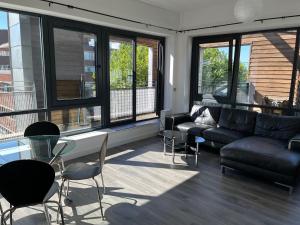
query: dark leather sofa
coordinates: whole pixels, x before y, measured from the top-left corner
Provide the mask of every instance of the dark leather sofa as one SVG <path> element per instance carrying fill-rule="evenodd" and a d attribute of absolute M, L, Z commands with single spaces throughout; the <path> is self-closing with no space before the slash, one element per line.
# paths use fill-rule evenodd
<path fill-rule="evenodd" d="M 216 148 L 220 148 L 220 161 L 222 172 L 225 173 L 225 168 L 237 169 L 247 173 L 259 176 L 289 188 L 291 193 L 293 188 L 297 183 L 300 172 L 300 117 L 288 116 L 278 116 L 258 113 L 250 111 L 217 107 L 209 107 L 203 106 L 195 109 L 189 114 L 176 115 L 166 118 L 166 129 L 171 129 L 185 131 L 188 133 L 188 145 L 194 146 L 194 137 L 199 136 L 204 137 L 206 141 L 204 144 Z"/>

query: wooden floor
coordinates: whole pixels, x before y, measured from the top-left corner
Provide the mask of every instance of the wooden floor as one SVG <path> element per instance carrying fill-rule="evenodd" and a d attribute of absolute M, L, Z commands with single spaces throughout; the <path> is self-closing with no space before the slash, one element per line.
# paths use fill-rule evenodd
<path fill-rule="evenodd" d="M 105 213 L 105 221 L 101 221 L 99 206 L 97 199 L 96 190 L 91 181 L 71 182 L 71 196 L 73 203 L 68 206 L 64 205 L 66 224 L 83 224 L 138 225 L 269 225 L 292 225 L 300 224 L 300 189 L 290 196 L 287 191 L 275 185 L 244 176 L 235 172 L 230 172 L 223 176 L 219 169 L 219 158 L 218 154 L 205 151 L 201 152 L 198 169 L 194 167 L 192 155 L 188 160 L 190 166 L 186 165 L 184 158 L 180 156 L 176 156 L 176 166 L 170 165 L 171 157 L 162 155 L 163 145 L 158 137 L 134 143 L 114 149 L 115 154 L 107 157 L 104 173 L 107 189 L 103 201 Z M 42 211 L 42 207 L 35 207 L 31 209 L 20 209 L 14 213 L 15 224 L 46 224 Z M 95 155 L 80 159 L 81 161 L 92 162 L 96 159 Z M 52 221 L 54 220 L 56 208 L 51 206 Z"/>

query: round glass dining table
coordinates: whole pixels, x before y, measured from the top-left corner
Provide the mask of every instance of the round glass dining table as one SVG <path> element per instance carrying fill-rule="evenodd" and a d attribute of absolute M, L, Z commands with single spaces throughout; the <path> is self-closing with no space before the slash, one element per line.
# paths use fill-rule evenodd
<path fill-rule="evenodd" d="M 0 149 L 0 165 L 2 165 L 12 161 L 26 159 L 32 159 L 47 162 L 50 164 L 54 163 L 56 159 L 71 152 L 76 146 L 75 141 L 67 137 L 62 137 L 58 135 L 36 135 L 38 136 L 23 137 L 19 139 L 2 143 L 2 147 Z"/>

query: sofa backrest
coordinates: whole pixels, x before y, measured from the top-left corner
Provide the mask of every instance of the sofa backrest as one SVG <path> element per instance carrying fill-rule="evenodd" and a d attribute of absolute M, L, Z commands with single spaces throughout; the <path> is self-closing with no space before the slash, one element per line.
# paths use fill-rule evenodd
<path fill-rule="evenodd" d="M 219 122 L 219 119 L 221 111 L 221 107 L 215 106 L 203 106 L 203 107 L 199 109 L 197 118 L 196 118 L 194 122 L 198 124 L 208 125 L 209 126 L 216 127 L 218 122 Z"/>
<path fill-rule="evenodd" d="M 223 108 L 221 111 L 221 113 L 219 121 L 219 126 L 225 128 L 238 131 L 249 134 L 252 134 L 254 131 L 256 120 L 257 112 L 250 111 L 237 109 L 233 109 Z"/>
<path fill-rule="evenodd" d="M 298 133 L 300 133 L 300 117 L 292 116 L 281 116 L 265 114 L 258 114 L 256 122 L 255 130 L 254 134 L 260 136 L 268 137 L 278 139 L 284 140 L 288 140 L 290 139 Z"/>

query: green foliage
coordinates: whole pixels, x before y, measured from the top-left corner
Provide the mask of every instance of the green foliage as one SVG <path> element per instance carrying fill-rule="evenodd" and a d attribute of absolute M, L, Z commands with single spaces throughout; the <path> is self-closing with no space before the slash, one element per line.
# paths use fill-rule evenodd
<path fill-rule="evenodd" d="M 137 57 L 136 66 L 136 70 L 137 78 L 136 76 L 137 87 L 143 87 L 147 86 L 148 80 L 148 73 L 149 53 L 148 55 L 149 48 L 146 46 L 138 45 L 137 48 Z"/>
<path fill-rule="evenodd" d="M 203 52 L 203 64 L 202 79 L 205 85 L 214 85 L 222 81 L 227 81 L 228 77 L 228 57 L 226 53 L 217 48 L 205 48 Z"/>
<path fill-rule="evenodd" d="M 111 50 L 110 55 L 110 85 L 112 89 L 125 88 L 132 88 L 132 81 L 133 59 L 133 49 L 132 44 L 122 43 L 119 45 L 119 49 L 115 49 Z M 139 45 L 138 44 L 137 49 L 136 61 L 137 87 L 141 87 L 147 85 L 148 71 L 148 47 Z"/>
<path fill-rule="evenodd" d="M 217 48 L 205 48 L 203 54 L 203 58 L 202 77 L 203 85 L 214 86 L 218 85 L 222 82 L 227 82 L 228 80 L 228 54 L 227 54 L 223 51 Z M 239 68 L 239 82 L 245 82 L 247 79 L 248 73 L 248 69 L 246 64 L 244 63 L 240 63 Z"/>

